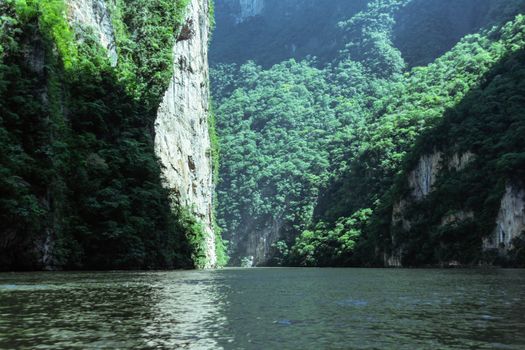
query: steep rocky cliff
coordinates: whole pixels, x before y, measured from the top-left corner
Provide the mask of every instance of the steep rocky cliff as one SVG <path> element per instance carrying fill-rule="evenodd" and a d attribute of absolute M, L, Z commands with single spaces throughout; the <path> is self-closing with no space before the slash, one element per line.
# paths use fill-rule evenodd
<path fill-rule="evenodd" d="M 415 215 L 411 214 L 411 219 L 407 219 L 406 214 L 409 210 L 413 211 L 419 207 L 425 207 L 425 204 L 418 204 L 433 192 L 433 186 L 438 178 L 451 175 L 444 173 L 440 162 L 442 154 L 437 152 L 430 155 L 422 156 L 418 165 L 408 176 L 408 182 L 411 194 L 393 204 L 392 225 L 394 234 L 391 238 L 393 249 L 390 254 L 385 254 L 384 259 L 385 266 L 397 267 L 402 266 L 403 244 L 397 244 L 398 236 L 408 232 L 423 219 L 423 214 Z M 525 191 L 518 185 L 507 183 L 505 187 L 505 191 L 500 201 L 497 216 L 492 223 L 493 230 L 483 238 L 482 250 L 486 252 L 492 251 L 504 258 L 513 249 L 515 240 L 521 238 L 525 231 Z M 450 208 L 441 218 L 437 227 L 442 230 L 459 226 L 473 220 L 482 220 L 478 211 L 477 215 L 472 209 L 466 208 L 456 209 Z M 448 166 L 455 171 L 462 171 L 475 157 L 470 151 L 461 156 L 454 154 L 449 161 Z M 428 207 L 432 213 L 435 199 L 431 199 Z M 440 261 L 441 264 L 457 264 L 458 261 Z M 433 230 L 430 226 L 425 229 Z"/>
<path fill-rule="evenodd" d="M 496 226 L 492 234 L 484 239 L 483 245 L 484 249 L 494 249 L 501 250 L 504 254 L 513 248 L 513 241 L 525 232 L 525 190 L 516 185 L 507 184 L 503 198 L 502 197 L 500 207 L 496 221 Z"/>
<path fill-rule="evenodd" d="M 208 0 L 191 0 L 187 6 L 182 28 L 173 48 L 173 77 L 159 107 L 155 127 L 155 151 L 163 166 L 162 171 L 165 186 L 170 190 L 174 204 L 187 208 L 203 225 L 206 249 L 206 268 L 215 267 L 217 263 L 215 235 L 213 229 L 213 193 L 211 148 L 208 121 L 209 113 L 209 103 L 208 43 L 210 29 Z M 118 58 L 111 19 L 104 0 L 68 0 L 72 21 L 83 26 L 76 26 L 80 31 L 84 27 L 90 27 L 100 40 L 101 45 L 107 49 L 112 65 L 116 65 Z"/>
<path fill-rule="evenodd" d="M 0 107 L 9 113 L 0 115 L 1 178 L 0 183 L 0 269 L 133 268 L 216 267 L 218 240 L 214 231 L 213 200 L 214 187 L 212 159 L 217 152 L 212 148 L 209 121 L 208 44 L 210 28 L 210 5 L 208 0 L 175 1 L 171 2 L 134 0 L 65 0 L 45 2 L 27 0 L 0 4 L 2 15 L 0 19 Z"/>
<path fill-rule="evenodd" d="M 76 31 L 92 30 L 99 39 L 101 45 L 106 49 L 112 65 L 115 66 L 118 59 L 114 31 L 110 15 L 106 4 L 104 0 L 68 0 L 69 12 L 69 18 Z"/>
<path fill-rule="evenodd" d="M 497 161 L 478 149 L 481 144 L 493 142 L 493 135 L 464 126 L 452 137 L 439 137 L 439 131 L 432 135 L 437 141 L 415 155 L 411 153 L 424 130 L 435 128 L 447 110 L 454 114 L 464 98 L 479 87 L 485 88 L 491 79 L 485 77 L 497 64 L 522 46 L 521 15 L 525 2 L 521 0 L 389 0 L 357 1 L 265 0 L 263 6 L 257 1 L 222 0 L 217 3 L 217 29 L 212 46 L 212 74 L 223 160 L 218 191 L 220 206 L 218 217 L 235 260 L 253 256 L 255 264 L 341 265 L 358 264 L 381 265 L 391 252 L 401 252 L 394 264 L 428 265 L 451 262 L 472 263 L 481 253 L 481 237 L 493 229 L 496 207 L 503 194 L 500 174 L 492 175 L 485 170 L 482 180 L 476 170 Z M 496 99 L 494 110 L 505 108 L 506 104 Z M 491 130 L 495 122 L 487 116 L 486 129 Z M 463 140 L 477 138 L 482 133 L 485 138 L 462 144 Z M 473 107 L 471 120 L 480 112 Z M 508 147 L 507 152 L 520 151 L 517 147 Z M 480 100 L 480 108 L 488 108 L 484 100 Z M 510 159 L 520 158 L 519 154 L 509 154 Z M 309 55 L 317 57 L 296 63 Z"/>
<path fill-rule="evenodd" d="M 256 16 L 262 13 L 265 5 L 265 0 L 239 0 L 239 5 L 240 9 L 239 13 L 235 17 L 236 23 L 240 23 L 244 21 L 249 18 Z"/>
<path fill-rule="evenodd" d="M 471 162 L 475 159 L 475 155 L 469 151 L 460 154 L 456 152 L 450 156 L 444 157 L 443 153 L 435 150 L 433 153 L 421 156 L 418 161 L 416 167 L 408 173 L 406 180 L 408 184 L 409 194 L 393 204 L 392 215 L 392 228 L 393 234 L 390 238 L 393 248 L 390 254 L 385 254 L 384 259 L 385 265 L 391 267 L 398 267 L 402 266 L 403 245 L 398 243 L 399 230 L 402 232 L 409 232 L 415 223 L 411 222 L 421 219 L 416 216 L 410 219 L 406 216 L 411 207 L 416 206 L 430 195 L 434 191 L 436 182 L 440 176 L 448 176 L 443 174 L 444 170 L 457 172 L 463 170 Z M 449 225 L 454 225 L 474 218 L 474 213 L 471 211 L 458 210 L 456 211 L 452 210 L 444 215 L 441 219 L 440 228 Z M 453 263 L 449 261 L 444 263 Z"/>
<path fill-rule="evenodd" d="M 382 244 L 386 250 L 383 259 L 386 266 L 426 265 L 491 264 L 521 266 L 523 262 L 523 242 L 525 230 L 525 210 L 523 138 L 521 132 L 524 122 L 523 99 L 517 97 L 523 94 L 524 85 L 522 79 L 524 50 L 516 47 L 516 51 L 508 54 L 483 79 L 483 83 L 463 99 L 459 105 L 448 111 L 435 129 L 430 129 L 422 135 L 401 174 L 400 181 L 394 186 L 387 202 L 392 199 L 390 215 L 390 227 L 377 226 L 390 233 Z M 491 103 L 497 102 L 499 107 L 494 109 Z"/>
<path fill-rule="evenodd" d="M 214 188 L 212 178 L 212 153 L 210 141 L 208 121 L 209 114 L 208 49 L 209 21 L 209 5 L 207 0 L 192 0 L 188 6 L 185 26 L 182 34 L 174 46 L 174 73 L 168 89 L 159 108 L 157 119 L 155 123 L 155 149 L 163 165 L 163 173 L 166 186 L 172 191 L 174 200 L 191 210 L 203 224 L 205 232 L 207 262 L 206 267 L 212 267 L 217 264 L 215 236 L 213 230 L 213 198 Z"/>

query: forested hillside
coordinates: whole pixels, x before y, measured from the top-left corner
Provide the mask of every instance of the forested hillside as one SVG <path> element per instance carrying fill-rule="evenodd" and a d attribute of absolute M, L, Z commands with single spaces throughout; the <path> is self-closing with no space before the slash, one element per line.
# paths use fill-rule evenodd
<path fill-rule="evenodd" d="M 428 265 L 455 263 L 468 264 L 497 259 L 500 254 L 512 259 L 519 253 L 490 246 L 489 239 L 495 229 L 500 203 L 507 188 L 523 186 L 522 161 L 524 146 L 519 135 L 523 124 L 521 62 L 525 36 L 525 1 L 477 1 L 392 0 L 371 2 L 359 13 L 331 22 L 332 16 L 323 17 L 334 27 L 331 39 L 341 44 L 333 58 L 320 44 L 320 59 L 286 60 L 269 68 L 266 56 L 249 50 L 253 61 L 239 65 L 215 63 L 212 78 L 222 155 L 218 218 L 235 263 L 254 255 L 254 264 L 333 265 Z M 423 157 L 436 152 L 440 157 L 430 161 L 430 174 L 413 173 Z M 243 29 L 270 20 L 262 10 L 257 16 L 242 20 Z M 430 184 L 422 197 L 414 196 L 418 176 Z M 453 163 L 456 158 L 474 160 L 456 167 L 440 165 L 441 160 Z M 285 33 L 273 41 L 291 41 Z M 270 44 L 268 50 L 279 50 Z"/>

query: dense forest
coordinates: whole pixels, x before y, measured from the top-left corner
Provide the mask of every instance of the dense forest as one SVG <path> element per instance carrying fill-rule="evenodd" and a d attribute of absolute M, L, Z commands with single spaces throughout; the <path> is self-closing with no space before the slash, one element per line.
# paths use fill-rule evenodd
<path fill-rule="evenodd" d="M 153 126 L 158 106 L 172 75 L 172 47 L 182 27 L 187 1 L 118 0 L 107 2 L 115 35 L 118 65 L 101 44 L 92 27 L 72 27 L 67 20 L 67 1 L 9 0 L 0 3 L 0 269 L 38 269 L 42 268 L 93 269 L 198 267 L 204 265 L 202 228 L 189 210 L 170 201 L 171 195 L 162 185 L 161 170 L 153 145 Z"/>
<path fill-rule="evenodd" d="M 340 3 L 318 5 L 300 0 L 282 2 L 294 7 L 304 6 L 297 16 L 280 15 L 263 9 L 251 18 L 218 18 L 218 32 L 232 34 L 214 43 L 218 52 L 213 58 L 212 86 L 214 93 L 221 152 L 218 217 L 234 263 L 254 263 L 260 265 L 338 266 L 431 265 L 494 263 L 523 264 L 523 245 L 517 237 L 511 249 L 482 249 L 495 227 L 501 200 L 507 188 L 524 188 L 524 89 L 525 1 L 466 1 L 403 0 L 371 1 L 360 8 L 358 3 L 345 7 Z M 289 36 L 286 30 L 263 48 L 255 48 L 246 43 L 246 32 L 258 33 L 257 29 L 271 21 L 278 22 L 265 28 L 268 32 L 288 21 L 291 27 L 306 27 L 313 20 L 301 14 L 317 12 L 325 21 L 320 33 L 331 33 L 331 45 L 318 45 L 309 57 L 301 49 L 309 50 L 311 31 Z M 411 179 L 418 164 L 434 154 L 438 158 L 430 172 L 431 190 L 414 199 Z M 234 45 L 246 50 L 244 56 L 234 59 L 226 53 Z M 291 42 L 303 47 L 290 52 Z M 272 61 L 269 57 L 288 57 L 280 62 Z M 454 163 L 458 166 L 443 166 L 444 162 Z"/>

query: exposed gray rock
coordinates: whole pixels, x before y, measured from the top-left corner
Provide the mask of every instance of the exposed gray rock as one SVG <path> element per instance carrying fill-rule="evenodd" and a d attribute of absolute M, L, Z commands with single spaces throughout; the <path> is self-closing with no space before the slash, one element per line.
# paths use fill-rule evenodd
<path fill-rule="evenodd" d="M 69 13 L 68 13 L 70 21 L 77 30 L 84 30 L 84 28 L 91 28 L 94 34 L 98 36 L 101 45 L 107 49 L 109 59 L 112 65 L 116 66 L 118 59 L 113 25 L 112 24 L 111 18 L 104 0 L 68 0 Z"/>
<path fill-rule="evenodd" d="M 212 222 L 212 205 L 214 189 L 212 175 L 211 147 L 208 126 L 209 103 L 208 64 L 209 7 L 208 0 L 191 0 L 187 10 L 186 24 L 174 47 L 174 73 L 168 89 L 159 108 L 155 125 L 155 150 L 163 166 L 163 174 L 166 187 L 172 191 L 174 202 L 190 209 L 203 224 L 206 236 L 207 269 L 216 266 L 215 238 Z"/>
<path fill-rule="evenodd" d="M 486 238 L 483 243 L 484 249 L 500 249 L 504 252 L 512 248 L 512 240 L 525 231 L 525 189 L 508 184 L 507 184 L 505 193 L 501 201 L 500 209 L 497 217 L 496 226 L 492 235 Z"/>
<path fill-rule="evenodd" d="M 449 168 L 450 169 L 454 169 L 458 171 L 462 170 L 476 158 L 475 154 L 469 151 L 466 152 L 462 154 L 455 153 L 451 158 L 448 164 Z"/>
<path fill-rule="evenodd" d="M 411 222 L 406 219 L 404 214 L 407 206 L 407 201 L 403 199 L 401 199 L 401 200 L 395 203 L 393 207 L 392 222 L 395 225 L 401 222 L 402 226 L 403 229 L 407 231 L 411 229 Z"/>
<path fill-rule="evenodd" d="M 249 233 L 247 232 L 242 233 L 248 238 L 245 252 L 251 256 L 252 256 L 253 266 L 264 265 L 268 262 L 274 244 L 278 241 L 281 236 L 281 232 L 283 224 L 282 220 L 276 218 L 272 218 L 262 228 L 256 229 Z"/>
<path fill-rule="evenodd" d="M 385 254 L 383 258 L 385 263 L 385 267 L 402 267 L 401 256 L 401 250 L 395 250 L 397 251 L 391 253 L 391 255 Z"/>
<path fill-rule="evenodd" d="M 401 198 L 393 205 L 392 216 L 392 226 L 401 225 L 402 230 L 408 231 L 412 228 L 412 224 L 410 220 L 406 218 L 405 212 L 410 203 L 420 201 L 432 192 L 433 186 L 444 167 L 448 167 L 449 170 L 461 171 L 475 159 L 475 154 L 469 151 L 461 154 L 455 153 L 449 158 L 445 158 L 442 152 L 435 151 L 434 153 L 422 156 L 414 169 L 408 174 L 408 181 L 411 191 L 410 195 L 405 198 Z M 472 219 L 475 214 L 471 211 L 459 211 L 450 214 L 442 218 L 441 226 L 457 222 Z M 398 249 L 389 255 L 385 254 L 384 258 L 385 266 L 396 267 L 401 265 L 402 248 L 395 248 Z M 393 246 L 395 246 L 395 237 L 391 236 Z"/>
<path fill-rule="evenodd" d="M 429 194 L 440 170 L 441 169 L 440 164 L 442 157 L 442 152 L 434 152 L 433 154 L 425 155 L 421 157 L 417 166 L 409 175 L 408 179 L 410 187 L 412 190 L 412 194 L 416 200 L 420 200 Z"/>
<path fill-rule="evenodd" d="M 247 19 L 255 16 L 261 14 L 264 8 L 265 4 L 264 0 L 239 0 L 240 11 L 236 18 L 236 23 L 241 23 Z"/>

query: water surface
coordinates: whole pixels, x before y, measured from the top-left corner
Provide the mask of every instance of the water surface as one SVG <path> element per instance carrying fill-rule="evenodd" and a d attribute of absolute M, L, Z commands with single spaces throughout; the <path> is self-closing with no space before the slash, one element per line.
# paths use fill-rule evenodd
<path fill-rule="evenodd" d="M 364 269 L 229 269 L 214 271 L 53 273 L 24 273 L 0 274 L 0 349 L 114 349 L 121 348 L 150 349 L 452 349 L 525 349 L 525 270 L 400 270 Z"/>

